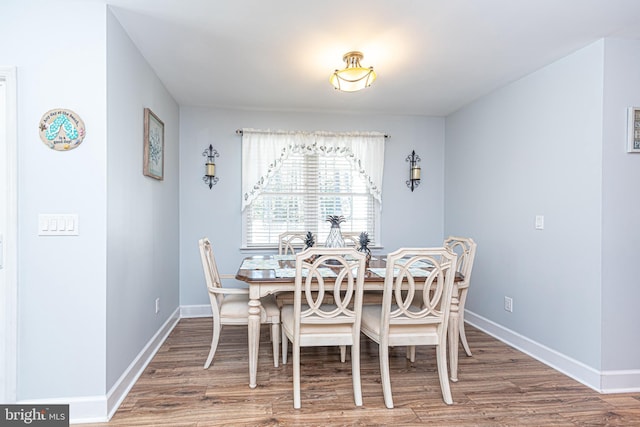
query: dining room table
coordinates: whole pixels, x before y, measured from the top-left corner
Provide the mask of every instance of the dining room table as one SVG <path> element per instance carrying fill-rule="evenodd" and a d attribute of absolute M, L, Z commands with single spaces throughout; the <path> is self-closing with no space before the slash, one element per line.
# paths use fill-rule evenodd
<path fill-rule="evenodd" d="M 282 292 L 291 292 L 295 290 L 295 255 L 252 255 L 244 258 L 237 272 L 235 278 L 248 284 L 249 291 L 248 316 L 249 387 L 254 389 L 257 385 L 257 374 L 261 319 L 261 305 L 260 298 Z M 457 283 L 463 280 L 463 276 L 456 272 L 448 328 L 448 340 L 450 379 L 455 382 L 458 380 L 458 346 L 459 342 L 458 327 L 459 322 L 458 307 L 459 300 Z M 365 274 L 364 291 L 375 291 L 382 292 L 384 288 L 386 265 L 386 257 L 372 256 Z"/>

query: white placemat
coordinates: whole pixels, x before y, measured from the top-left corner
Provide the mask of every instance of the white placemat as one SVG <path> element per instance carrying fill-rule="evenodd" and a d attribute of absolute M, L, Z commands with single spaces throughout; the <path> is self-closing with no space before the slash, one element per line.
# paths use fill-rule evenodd
<path fill-rule="evenodd" d="M 281 267 L 278 261 L 274 259 L 245 259 L 241 265 L 240 269 L 277 269 Z"/>

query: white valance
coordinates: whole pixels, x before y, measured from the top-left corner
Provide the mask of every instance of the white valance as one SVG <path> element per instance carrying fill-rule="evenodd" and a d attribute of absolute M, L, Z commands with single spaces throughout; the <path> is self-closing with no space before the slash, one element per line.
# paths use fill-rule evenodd
<path fill-rule="evenodd" d="M 381 203 L 381 196 L 384 160 L 384 152 L 385 134 L 377 132 L 347 132 L 339 133 L 319 131 L 313 132 L 287 131 L 276 131 L 249 129 L 242 129 L 242 211 L 262 192 L 269 179 L 276 172 L 291 153 L 326 154 L 333 154 L 343 156 L 349 160 L 367 182 L 370 194 Z"/>

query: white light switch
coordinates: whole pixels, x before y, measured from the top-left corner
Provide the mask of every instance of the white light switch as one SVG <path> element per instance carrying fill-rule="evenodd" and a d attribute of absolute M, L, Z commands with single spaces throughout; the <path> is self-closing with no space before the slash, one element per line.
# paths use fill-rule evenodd
<path fill-rule="evenodd" d="M 539 230 L 543 230 L 544 228 L 544 216 L 542 215 L 536 215 L 535 220 L 535 229 Z"/>
<path fill-rule="evenodd" d="M 43 236 L 66 236 L 79 235 L 78 230 L 78 214 L 40 214 L 38 220 L 39 227 L 38 231 L 38 235 Z"/>

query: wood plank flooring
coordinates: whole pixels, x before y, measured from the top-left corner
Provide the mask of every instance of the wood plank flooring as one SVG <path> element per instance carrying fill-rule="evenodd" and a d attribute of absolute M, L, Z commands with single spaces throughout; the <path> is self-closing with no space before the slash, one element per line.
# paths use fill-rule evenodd
<path fill-rule="evenodd" d="M 280 426 L 380 426 L 384 425 L 409 426 L 417 425 L 450 426 L 640 426 L 640 393 L 602 395 L 468 325 L 468 341 L 474 354 L 469 358 L 460 350 L 459 382 L 451 384 L 454 405 L 446 405 L 442 399 L 437 375 L 434 349 L 418 347 L 414 364 L 405 358 L 405 348 L 393 348 L 390 352 L 391 379 L 395 409 L 387 409 L 384 405 L 380 382 L 377 345 L 362 338 L 361 370 L 364 407 L 354 407 L 349 360 L 340 364 L 338 348 L 302 348 L 301 410 L 293 410 L 291 354 L 287 365 L 274 368 L 267 326 L 262 328 L 258 374 L 258 388 L 248 388 L 247 343 L 246 327 L 224 327 L 212 367 L 203 369 L 211 338 L 211 318 L 182 319 L 132 389 L 110 422 L 86 426 Z"/>

